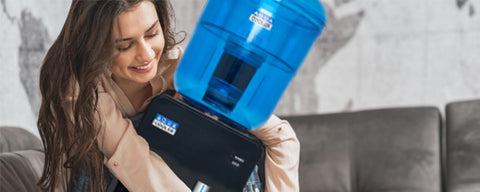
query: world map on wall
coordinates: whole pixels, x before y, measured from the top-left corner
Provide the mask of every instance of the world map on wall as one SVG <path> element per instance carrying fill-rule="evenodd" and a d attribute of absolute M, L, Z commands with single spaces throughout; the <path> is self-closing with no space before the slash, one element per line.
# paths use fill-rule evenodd
<path fill-rule="evenodd" d="M 358 10 L 343 16 L 339 17 L 334 13 L 337 8 L 347 5 L 353 2 L 353 0 L 335 0 L 333 5 L 331 4 L 324 4 L 324 7 L 327 14 L 327 22 L 325 31 L 321 35 L 319 39 L 315 43 L 310 51 L 310 55 L 308 59 L 315 62 L 304 62 L 284 94 L 276 109 L 276 113 L 281 114 L 316 113 L 318 106 L 318 95 L 313 91 L 315 88 L 313 83 L 318 71 L 322 69 L 328 62 L 333 55 L 348 43 L 355 33 L 362 19 L 364 14 L 363 10 Z M 348 103 L 345 110 L 347 110 L 352 106 Z M 302 110 L 297 112 L 296 108 Z M 297 107 L 291 107 L 293 105 Z"/>
<path fill-rule="evenodd" d="M 275 111 L 278 114 L 284 115 L 299 114 L 311 114 L 318 113 L 319 109 L 319 100 L 322 96 L 315 92 L 316 87 L 314 81 L 319 71 L 326 66 L 331 58 L 341 49 L 349 43 L 354 36 L 366 13 L 362 8 L 354 9 L 347 14 L 337 14 L 337 11 L 345 7 L 354 7 L 359 5 L 362 0 L 320 0 L 323 2 L 327 16 L 327 23 L 326 30 L 323 32 L 310 51 L 309 55 L 292 81 L 282 97 Z M 475 4 L 470 0 L 451 0 L 451 5 L 456 7 L 461 11 L 466 11 L 469 17 L 475 17 Z M 354 102 L 351 98 L 344 106 L 339 107 L 343 111 L 351 111 L 354 107 Z"/>
<path fill-rule="evenodd" d="M 467 0 L 456 0 L 457 7 L 460 9 L 464 9 L 464 7 L 468 9 L 469 15 L 469 16 L 473 17 L 475 14 L 475 9 L 474 5 Z"/>
<path fill-rule="evenodd" d="M 52 42 L 51 41 L 47 29 L 42 20 L 33 16 L 31 12 L 25 9 L 22 10 L 20 19 L 13 16 L 11 16 L 6 8 L 5 0 L 1 0 L 0 2 L 3 8 L 3 14 L 7 16 L 8 20 L 19 27 L 19 29 L 21 40 L 18 53 L 18 63 L 20 70 L 20 79 L 23 86 L 28 97 L 32 112 L 37 116 L 41 101 L 41 97 L 39 87 L 39 73 L 42 62 L 48 48 Z"/>

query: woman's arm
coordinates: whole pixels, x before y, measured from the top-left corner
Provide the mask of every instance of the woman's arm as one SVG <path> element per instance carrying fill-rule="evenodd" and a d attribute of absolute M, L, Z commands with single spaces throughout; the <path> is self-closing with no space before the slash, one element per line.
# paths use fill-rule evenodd
<path fill-rule="evenodd" d="M 265 188 L 267 192 L 281 192 L 285 191 L 294 192 L 299 191 L 298 171 L 300 150 L 300 145 L 298 140 L 294 131 L 288 122 L 280 119 L 273 114 L 264 125 L 256 130 L 250 131 L 261 140 L 266 147 L 265 168 L 266 179 L 265 180 L 266 185 Z"/>
<path fill-rule="evenodd" d="M 99 93 L 99 116 L 101 121 L 100 132 L 97 139 L 99 146 L 105 157 L 104 163 L 116 178 L 120 180 L 125 187 L 130 191 L 190 191 L 188 187 L 179 179 L 163 160 L 163 159 L 149 149 L 148 143 L 140 136 L 136 132 L 130 120 L 122 117 L 121 113 L 116 107 L 113 99 L 108 93 Z"/>

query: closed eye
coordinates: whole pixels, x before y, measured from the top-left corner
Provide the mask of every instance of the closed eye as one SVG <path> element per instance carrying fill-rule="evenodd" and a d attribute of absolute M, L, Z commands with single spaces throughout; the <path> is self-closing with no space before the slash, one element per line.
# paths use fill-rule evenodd
<path fill-rule="evenodd" d="M 148 38 L 152 38 L 158 35 L 158 31 L 155 31 L 153 34 L 145 36 Z"/>
<path fill-rule="evenodd" d="M 158 34 L 159 36 L 159 28 L 158 30 L 159 25 L 159 21 L 158 20 L 156 21 L 144 32 L 147 33 L 156 27 L 156 29 L 152 34 L 144 36 L 149 39 L 156 37 Z M 127 47 L 123 46 L 117 46 L 116 49 L 121 52 L 127 51 L 128 50 L 133 46 L 133 42 L 130 42 Z M 134 39 L 131 37 L 130 37 L 128 38 L 119 39 L 115 40 L 115 42 L 130 41 Z"/>
<path fill-rule="evenodd" d="M 117 50 L 121 52 L 122 52 L 126 51 L 132 47 L 133 43 L 129 43 L 128 46 L 124 47 L 118 46 L 120 47 L 116 47 Z"/>

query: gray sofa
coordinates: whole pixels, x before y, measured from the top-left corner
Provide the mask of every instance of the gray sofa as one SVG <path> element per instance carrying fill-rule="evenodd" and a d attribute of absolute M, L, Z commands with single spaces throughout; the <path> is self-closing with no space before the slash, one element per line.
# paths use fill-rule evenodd
<path fill-rule="evenodd" d="M 293 117 L 285 117 L 293 126 L 301 143 L 300 183 L 302 191 L 321 191 L 328 192 L 332 191 L 371 192 L 382 191 L 440 192 L 442 187 L 441 166 L 441 118 L 440 113 L 436 108 L 426 107 L 418 108 L 405 108 L 385 109 L 323 115 L 316 115 Z"/>
<path fill-rule="evenodd" d="M 0 127 L 0 192 L 28 192 L 39 191 L 35 184 L 40 177 L 43 169 L 44 160 L 43 146 L 39 138 L 24 129 L 15 127 Z"/>
<path fill-rule="evenodd" d="M 301 143 L 300 184 L 301 191 L 328 192 L 472 192 L 480 192 L 480 99 L 451 103 L 446 106 L 444 119 L 438 108 L 431 107 L 390 108 L 342 113 L 283 117 L 289 121 L 294 128 Z M 28 132 L 13 128 L 0 128 L 0 191 L 34 191 L 34 184 L 41 174 L 43 157 L 40 141 Z"/>
<path fill-rule="evenodd" d="M 429 107 L 392 108 L 331 114 L 285 117 L 295 129 L 301 145 L 300 181 L 301 191 L 310 192 L 439 192 L 480 192 L 480 100 L 472 100 L 451 103 L 446 106 L 445 119 L 436 107 Z"/>

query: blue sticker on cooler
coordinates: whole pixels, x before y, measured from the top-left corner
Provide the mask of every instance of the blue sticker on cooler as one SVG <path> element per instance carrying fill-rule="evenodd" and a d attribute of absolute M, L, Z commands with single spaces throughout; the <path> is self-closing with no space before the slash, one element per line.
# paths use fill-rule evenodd
<path fill-rule="evenodd" d="M 250 15 L 249 19 L 253 22 L 268 30 L 269 30 L 272 28 L 273 22 L 272 13 L 264 9 L 259 9 L 257 10 L 256 10 Z"/>
<path fill-rule="evenodd" d="M 165 117 L 160 114 L 157 114 L 152 123 L 152 125 L 172 135 L 175 135 L 176 132 L 179 124 Z"/>

